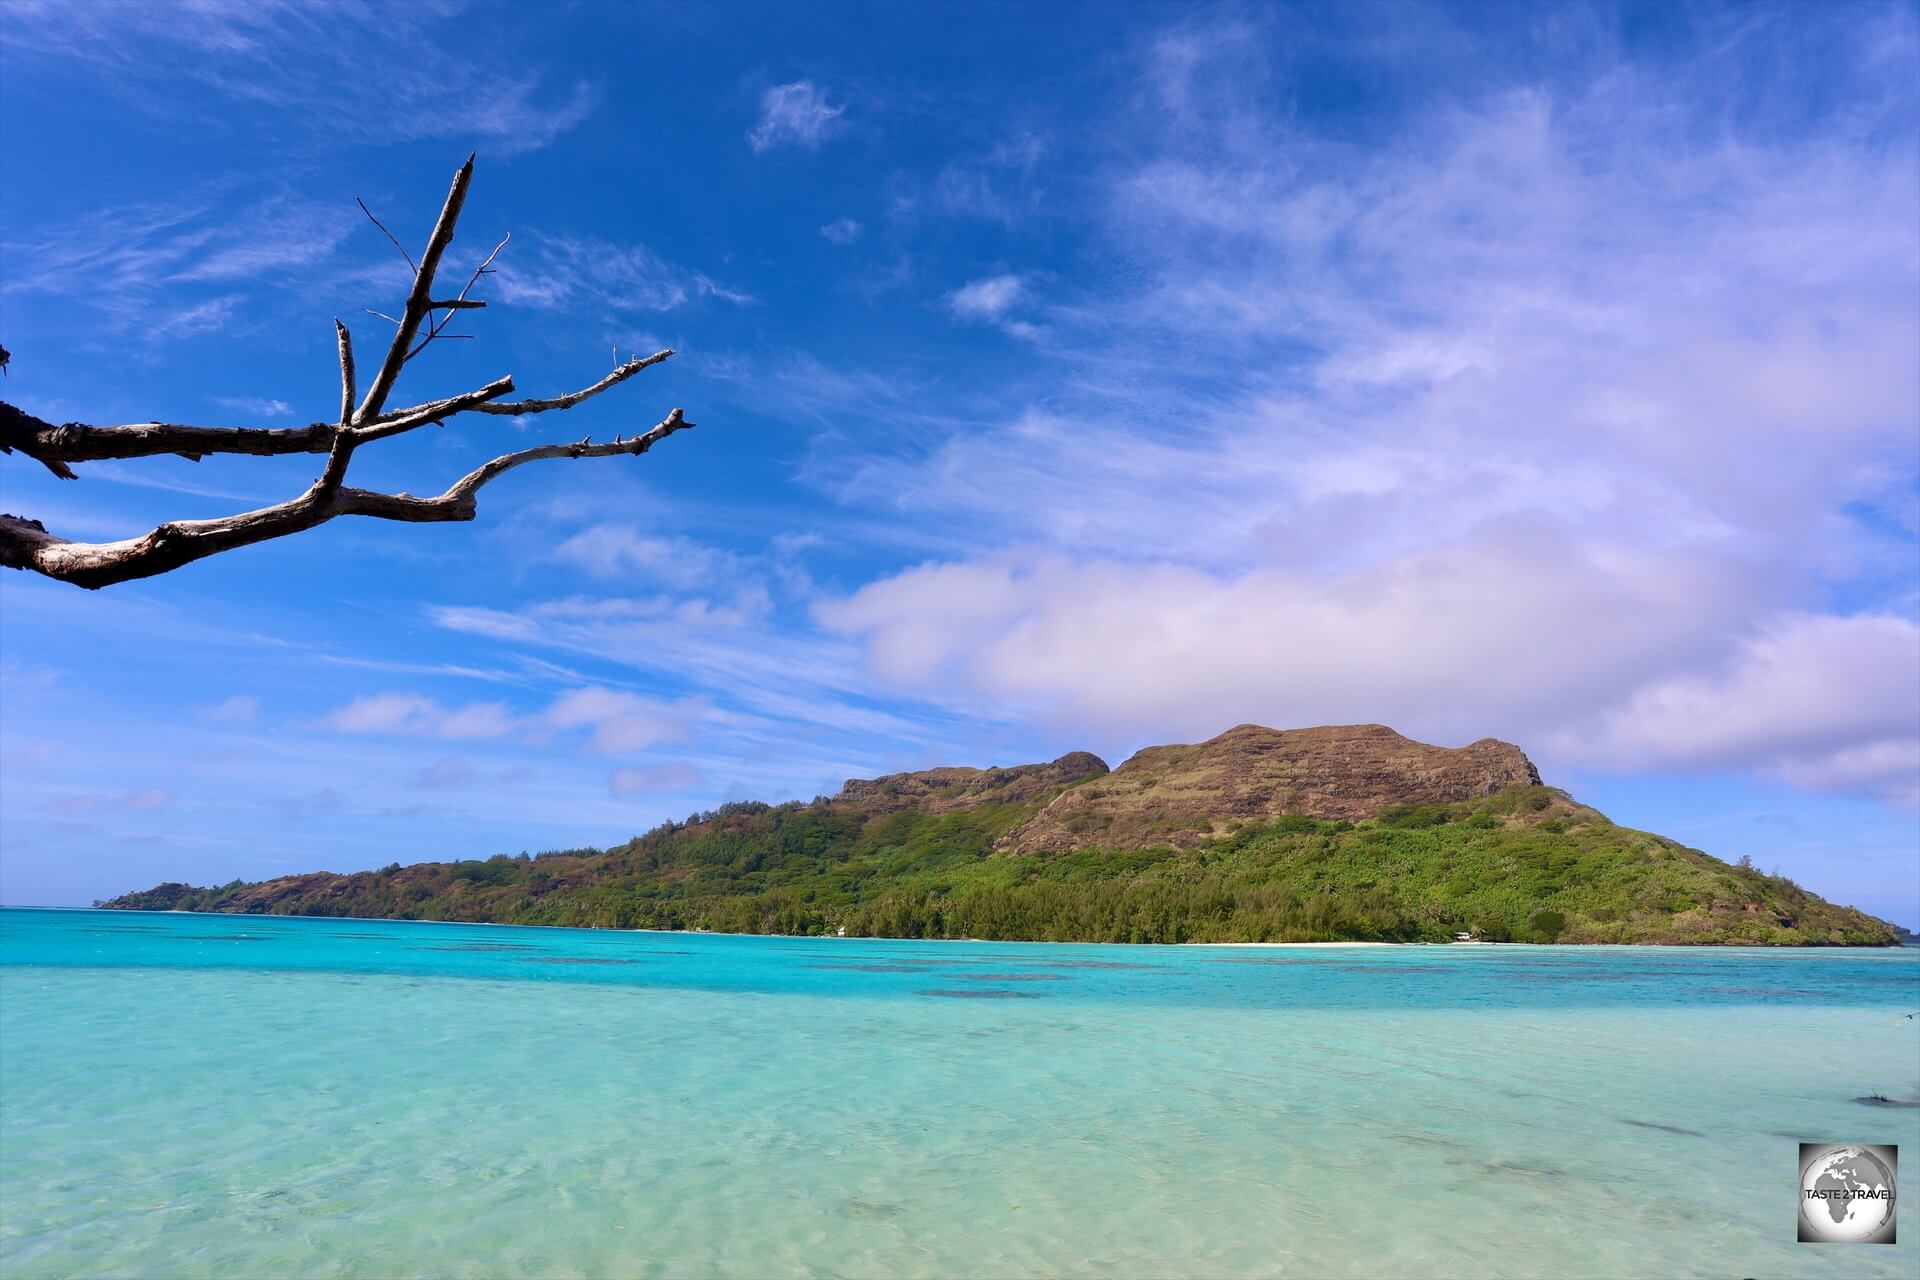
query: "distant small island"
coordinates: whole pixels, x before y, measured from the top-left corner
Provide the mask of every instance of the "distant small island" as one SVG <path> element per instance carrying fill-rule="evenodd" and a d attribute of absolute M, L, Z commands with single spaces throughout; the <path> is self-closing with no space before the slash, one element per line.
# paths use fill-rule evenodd
<path fill-rule="evenodd" d="M 1114 770 L 1088 752 L 1014 768 L 945 768 L 849 782 L 839 794 L 804 804 L 737 803 L 661 826 L 620 846 L 388 868 L 345 875 L 323 872 L 203 888 L 171 883 L 97 904 L 102 907 L 790 934 L 1103 942 L 1449 941 L 1460 935 L 1493 942 L 1889 946 L 1902 941 L 1894 925 L 1814 896 L 1788 880 L 1614 823 L 1542 781 L 1520 748 L 1490 738 L 1456 750 L 1416 743 L 1379 724 L 1287 730 L 1242 725 L 1204 743 L 1146 748 Z"/>

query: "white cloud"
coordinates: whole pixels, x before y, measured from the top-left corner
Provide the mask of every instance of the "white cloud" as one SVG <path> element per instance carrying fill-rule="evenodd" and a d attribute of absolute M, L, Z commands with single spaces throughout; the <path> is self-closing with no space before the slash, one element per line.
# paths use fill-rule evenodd
<path fill-rule="evenodd" d="M 218 329 L 231 322 L 248 295 L 237 291 L 202 297 L 202 288 L 271 281 L 277 298 L 311 287 L 322 272 L 337 267 L 338 250 L 356 228 L 357 211 L 333 198 L 307 199 L 282 191 L 260 196 L 229 178 L 197 185 L 156 202 L 140 194 L 71 219 L 41 225 L 4 244 L 10 270 L 0 292 L 47 295 L 78 303 L 116 333 L 178 338 Z"/>
<path fill-rule="evenodd" d="M 753 151 L 763 152 L 782 145 L 793 145 L 812 150 L 839 127 L 845 107 L 828 104 L 824 95 L 809 79 L 768 88 L 762 95 L 760 119 L 747 135 Z"/>
<path fill-rule="evenodd" d="M 601 687 L 585 687 L 560 696 L 542 716 L 543 723 L 560 730 L 591 728 L 588 749 L 605 754 L 626 754 L 687 736 L 690 722 L 702 713 L 698 703 L 671 704 L 625 692 Z"/>
<path fill-rule="evenodd" d="M 921 180 L 908 175 L 895 175 L 890 182 L 889 215 L 895 222 L 910 223 L 925 215 L 993 222 L 1011 228 L 1044 207 L 1047 193 L 1041 163 L 1050 146 L 1041 136 L 1021 133 L 999 141 L 985 151 L 945 165 L 929 179 Z"/>
<path fill-rule="evenodd" d="M 747 306 L 757 300 L 750 294 L 663 259 L 645 244 L 618 244 L 595 237 L 535 234 L 516 238 L 510 248 L 497 259 L 490 282 L 493 293 L 503 304 L 545 310 L 589 310 L 599 313 L 665 312 L 677 309 L 696 296 Z"/>
<path fill-rule="evenodd" d="M 293 271 L 327 262 L 357 228 L 347 209 L 340 205 L 308 203 L 284 192 L 245 207 L 237 217 L 229 213 L 219 226 L 185 233 L 171 246 L 154 246 L 162 252 L 173 247 L 183 251 L 183 257 L 168 279 L 178 282 L 254 281 L 285 276 Z"/>
<path fill-rule="evenodd" d="M 12 697 L 43 694 L 55 688 L 63 675 L 58 669 L 35 663 L 22 661 L 9 655 L 0 659 L 0 686 Z"/>
<path fill-rule="evenodd" d="M 998 321 L 1013 307 L 1021 301 L 1025 293 L 1025 284 L 1018 275 L 1001 274 L 970 282 L 947 296 L 949 308 L 956 317 L 967 320 Z"/>
<path fill-rule="evenodd" d="M 155 812 L 171 808 L 176 802 L 176 798 L 171 791 L 164 788 L 154 787 L 120 797 L 119 808 L 135 812 Z"/>
<path fill-rule="evenodd" d="M 1567 734 L 1567 752 L 1614 767 L 1643 768 L 1757 767 L 1804 785 L 1873 792 L 1910 802 L 1920 793 L 1920 626 L 1907 619 L 1882 615 L 1841 617 L 1785 613 L 1744 639 L 1716 670 L 1655 678 L 1601 717 L 1590 732 Z"/>
<path fill-rule="evenodd" d="M 1161 561 L 1079 560 L 1011 552 L 988 559 L 928 565 L 881 581 L 817 610 L 825 627 L 864 642 L 872 670 L 896 690 L 1010 706 L 1101 741 L 1192 739 L 1250 720 L 1282 726 L 1386 720 L 1414 735 L 1458 743 L 1499 732 L 1536 744 L 1543 728 L 1584 710 L 1706 627 L 1727 623 L 1739 604 L 1711 563 L 1616 550 L 1596 555 L 1536 525 L 1516 527 L 1327 578 L 1268 568 L 1229 573 Z"/>
<path fill-rule="evenodd" d="M 155 787 L 115 796 L 97 792 L 68 793 L 49 796 L 40 807 L 47 812 L 68 815 L 94 814 L 111 808 L 136 813 L 153 813 L 172 808 L 177 802 L 177 797 L 166 788 Z"/>
<path fill-rule="evenodd" d="M 1920 740 L 1891 738 L 1828 752 L 1784 757 L 1767 763 L 1766 770 L 1794 785 L 1814 790 L 1871 794 L 1908 810 L 1920 808 Z"/>
<path fill-rule="evenodd" d="M 833 244 L 843 246 L 850 245 L 860 238 L 864 230 L 863 224 L 850 218 L 842 217 L 820 227 L 820 234 Z"/>
<path fill-rule="evenodd" d="M 173 310 L 151 328 L 151 333 L 170 338 L 183 339 L 226 329 L 243 299 L 242 295 L 232 294 Z"/>
<path fill-rule="evenodd" d="M 715 606 L 705 600 L 567 600 L 544 602 L 516 611 L 476 607 L 436 606 L 429 617 L 447 630 L 589 657 L 645 673 L 650 682 L 675 681 L 708 691 L 727 708 L 713 714 L 733 717 L 735 732 L 759 743 L 769 724 L 782 722 L 815 745 L 837 732 L 853 736 L 867 752 L 877 738 L 920 741 L 928 718 L 916 713 L 903 714 L 871 705 L 871 680 L 860 671 L 858 650 L 837 639 L 770 625 L 764 610 Z M 940 715 L 932 732 L 951 737 L 953 717 Z M 983 711 L 975 720 L 991 720 Z"/>
<path fill-rule="evenodd" d="M 432 790 L 457 790 L 472 786 L 478 775 L 469 763 L 459 758 L 450 756 L 441 758 L 417 771 L 411 778 L 415 787 Z"/>
<path fill-rule="evenodd" d="M 610 794 L 621 798 L 667 791 L 681 791 L 706 785 L 706 779 L 699 771 L 683 764 L 671 764 L 647 769 L 622 768 L 611 772 L 608 781 Z"/>
<path fill-rule="evenodd" d="M 688 275 L 640 244 L 618 245 L 594 238 L 547 236 L 533 239 L 526 251 L 501 256 L 491 283 L 502 304 L 540 309 L 590 308 L 623 311 L 669 311 L 685 303 L 694 285 Z"/>
<path fill-rule="evenodd" d="M 321 718 L 320 726 L 340 733 L 453 740 L 494 740 L 512 737 L 538 744 L 585 729 L 581 744 L 584 750 L 605 754 L 625 754 L 686 736 L 692 724 L 707 714 L 706 705 L 696 698 L 670 702 L 591 684 L 561 693 L 544 709 L 528 716 L 516 714 L 506 703 L 492 700 L 451 707 L 425 696 L 399 693 L 361 696 Z M 418 786 L 451 785 L 461 761 L 442 761 L 416 777 Z"/>
<path fill-rule="evenodd" d="M 290 404 L 284 400 L 249 396 L 231 397 L 215 396 L 214 402 L 229 410 L 257 417 L 289 417 L 294 414 Z"/>
<path fill-rule="evenodd" d="M 259 698 L 249 695 L 235 695 L 218 703 L 202 708 L 199 713 L 202 718 L 218 723 L 248 723 L 256 718 L 260 704 Z"/>
<path fill-rule="evenodd" d="M 724 286 L 704 275 L 696 275 L 694 282 L 698 294 L 703 297 L 712 297 L 738 305 L 754 305 L 758 300 L 751 294 Z"/>
<path fill-rule="evenodd" d="M 461 707 L 444 707 L 431 698 L 406 693 L 358 696 L 347 705 L 324 716 L 320 723 L 325 727 L 342 733 L 412 736 L 452 739 L 487 739 L 504 737 L 514 731 L 515 721 L 504 702 L 474 702 Z"/>
<path fill-rule="evenodd" d="M 599 95 L 586 81 L 556 83 L 522 56 L 503 52 L 511 40 L 456 51 L 445 25 L 458 21 L 459 6 L 314 5 L 281 2 L 231 3 L 216 1 L 176 6 L 61 4 L 10 5 L 0 40 L 14 70 L 57 61 L 92 78 L 102 95 L 121 97 L 148 117 L 177 120 L 198 131 L 262 130 L 269 137 L 383 143 L 454 137 L 500 157 L 543 147 L 590 116 Z M 184 79 L 204 92 L 171 92 Z"/>
<path fill-rule="evenodd" d="M 601 523 L 565 538 L 553 551 L 554 558 L 577 566 L 598 577 L 656 582 L 682 589 L 706 588 L 713 589 L 727 582 L 738 570 L 737 560 L 729 554 L 682 537 L 650 535 L 629 524 Z"/>

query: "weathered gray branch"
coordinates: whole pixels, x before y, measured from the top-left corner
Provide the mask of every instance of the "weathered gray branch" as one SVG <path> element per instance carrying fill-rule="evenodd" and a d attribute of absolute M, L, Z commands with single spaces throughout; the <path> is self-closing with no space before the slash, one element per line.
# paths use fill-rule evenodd
<path fill-rule="evenodd" d="M 155 422 L 109 426 L 74 423 L 54 425 L 0 401 L 0 452 L 20 451 L 66 479 L 77 478 L 66 464 L 137 458 L 170 454 L 194 460 L 217 454 L 264 456 L 329 452 L 339 424 L 320 422 L 297 428 L 215 427 Z M 591 386 L 558 397 L 510 402 L 488 402 L 469 406 L 473 411 L 505 415 L 526 415 L 568 409 L 675 355 L 671 348 L 643 357 L 634 357 Z M 464 397 L 453 397 L 385 412 L 366 426 L 384 428 L 405 421 L 414 426 L 441 419 L 455 411 L 448 407 Z M 351 417 L 351 396 L 347 394 L 351 363 L 342 363 L 343 397 Z M 350 339 L 343 338 L 342 359 L 351 362 Z M 376 439 L 396 433 L 382 429 Z"/>
<path fill-rule="evenodd" d="M 478 490 L 505 472 L 534 461 L 643 454 L 665 437 L 694 426 L 677 407 L 661 422 L 643 434 L 596 445 L 588 441 L 534 447 L 492 459 L 431 498 L 346 487 L 324 475 L 299 496 L 287 502 L 217 519 L 168 522 L 137 538 L 105 543 L 75 543 L 48 533 L 39 522 L 11 515 L 0 515 L 0 567 L 31 570 L 90 590 L 157 575 L 224 551 L 305 531 L 338 517 L 352 515 L 407 522 L 464 522 L 476 518 Z"/>
<path fill-rule="evenodd" d="M 66 464 L 172 454 L 196 460 L 208 454 L 223 453 L 263 456 L 328 451 L 337 425 L 328 422 L 287 429 L 214 427 L 156 422 L 98 427 L 80 423 L 52 424 L 0 401 L 0 452 L 19 452 L 42 463 L 63 479 L 77 478 Z"/>
<path fill-rule="evenodd" d="M 427 313 L 435 274 L 442 256 L 454 237 L 454 230 L 470 184 L 475 157 L 471 154 L 456 174 L 414 276 L 414 280 L 390 347 L 354 417 L 355 422 L 365 422 L 379 415 L 408 356 L 421 322 Z"/>
<path fill-rule="evenodd" d="M 678 408 L 642 435 L 594 445 L 589 438 L 575 443 L 538 446 L 491 459 L 433 498 L 352 488 L 343 482 L 357 447 L 465 413 L 525 415 L 572 408 L 675 354 L 669 349 L 630 359 L 590 386 L 557 397 L 508 402 L 499 398 L 515 390 L 508 376 L 471 391 L 390 411 L 383 408 L 405 363 L 436 337 L 453 315 L 486 305 L 466 297 L 507 241 L 501 240 L 454 299 L 432 299 L 433 276 L 452 238 L 473 172 L 472 155 L 457 173 L 419 264 L 392 342 L 372 382 L 357 405 L 354 355 L 349 330 L 335 319 L 341 382 L 340 420 L 287 429 L 209 427 L 155 422 L 106 427 L 72 423 L 57 426 L 0 402 L 0 452 L 20 451 L 64 479 L 77 478 L 68 463 L 172 454 L 195 460 L 215 452 L 261 456 L 325 452 L 323 473 L 300 495 L 285 502 L 218 519 L 168 522 L 137 538 L 101 543 L 74 542 L 50 533 L 38 520 L 0 514 L 0 567 L 28 570 L 90 589 L 156 575 L 224 551 L 300 532 L 343 515 L 421 522 L 472 520 L 479 489 L 508 470 L 537 460 L 643 454 L 666 436 L 693 426 Z"/>
<path fill-rule="evenodd" d="M 511 392 L 514 388 L 511 377 L 504 377 L 474 391 L 417 406 L 383 417 L 372 424 L 356 428 L 350 433 L 358 444 L 410 431 L 429 422 L 440 421 L 463 412 L 484 410 L 496 397 Z"/>
<path fill-rule="evenodd" d="M 570 408 L 626 380 L 646 368 L 672 357 L 676 353 L 669 347 L 645 357 L 634 357 L 591 386 L 558 397 L 510 402 L 492 402 L 475 407 L 477 412 L 505 415 L 525 415 Z"/>
<path fill-rule="evenodd" d="M 342 386 L 342 397 L 338 425 L 343 428 L 350 424 L 356 393 L 356 373 L 350 334 L 345 325 L 336 317 L 335 321 Z"/>

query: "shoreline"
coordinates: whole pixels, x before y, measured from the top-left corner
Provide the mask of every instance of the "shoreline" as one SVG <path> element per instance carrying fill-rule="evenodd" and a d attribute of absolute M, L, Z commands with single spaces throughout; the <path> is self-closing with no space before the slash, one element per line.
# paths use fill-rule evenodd
<path fill-rule="evenodd" d="M 1156 945 L 1251 948 L 1268 948 L 1277 947 L 1300 948 L 1397 947 L 1438 945 L 1471 945 L 1475 944 L 1433 943 L 1401 943 L 1370 940 L 1341 940 L 1335 941 L 1270 942 L 1266 941 L 1208 942 L 1188 942 L 1169 944 L 1106 944 L 1111 945 Z"/>
<path fill-rule="evenodd" d="M 1571 950 L 1666 949 L 1684 951 L 1825 952 L 1896 951 L 1920 948 L 1902 942 L 1888 945 L 1672 943 L 1536 943 L 1471 941 L 1391 942 L 1368 940 L 1308 941 L 1285 942 L 1243 941 L 1152 943 L 963 938 L 896 938 L 862 935 L 743 933 L 682 929 L 620 928 L 479 921 L 432 920 L 391 917 L 338 916 L 0 904 L 0 910 L 92 912 L 128 915 L 183 915 L 234 920 L 299 920 L 553 930 L 562 932 L 651 934 L 672 937 L 763 938 L 792 941 L 914 943 L 1033 946 L 1113 946 L 1135 948 L 1182 947 L 1263 948 L 1384 948 L 1467 947 L 1497 949 Z"/>
<path fill-rule="evenodd" d="M 533 924 L 490 921 L 468 921 L 269 913 L 205 912 L 170 909 L 45 906 L 0 904 L 0 910 L 93 912 L 120 915 L 181 915 L 230 920 L 301 920 L 533 929 L 588 933 L 647 934 L 676 937 L 763 938 L 833 942 L 896 942 L 988 945 L 1175 947 L 1226 947 L 1249 948 L 1288 947 L 1340 948 L 1353 947 L 1397 947 L 1494 944 L 1408 943 L 1359 940 L 1279 942 L 1259 941 L 1156 943 L 1126 943 L 1030 939 L 938 938 L 899 938 L 868 935 L 741 933 L 711 930 L 635 928 Z"/>

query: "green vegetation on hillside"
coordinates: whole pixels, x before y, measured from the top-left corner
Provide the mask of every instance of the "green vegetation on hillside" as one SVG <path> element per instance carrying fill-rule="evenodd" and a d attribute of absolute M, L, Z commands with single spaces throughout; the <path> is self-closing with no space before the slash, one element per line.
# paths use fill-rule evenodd
<path fill-rule="evenodd" d="M 825 800 L 806 805 L 737 804 L 658 828 L 621 847 L 404 867 L 341 876 L 324 873 L 204 889 L 169 884 L 104 904 L 114 907 L 775 933 L 1122 942 L 1371 940 L 1437 942 L 1465 929 L 1490 941 L 1890 945 L 1897 937 L 1886 923 L 1810 895 L 1791 882 L 1614 823 L 1546 788 L 1532 785 L 1466 803 L 1394 807 L 1358 824 L 1293 815 L 1244 825 L 1185 848 L 1086 849 L 1056 854 L 996 853 L 994 844 L 1044 804 L 989 802 L 936 814 L 912 808 L 880 815 Z"/>

